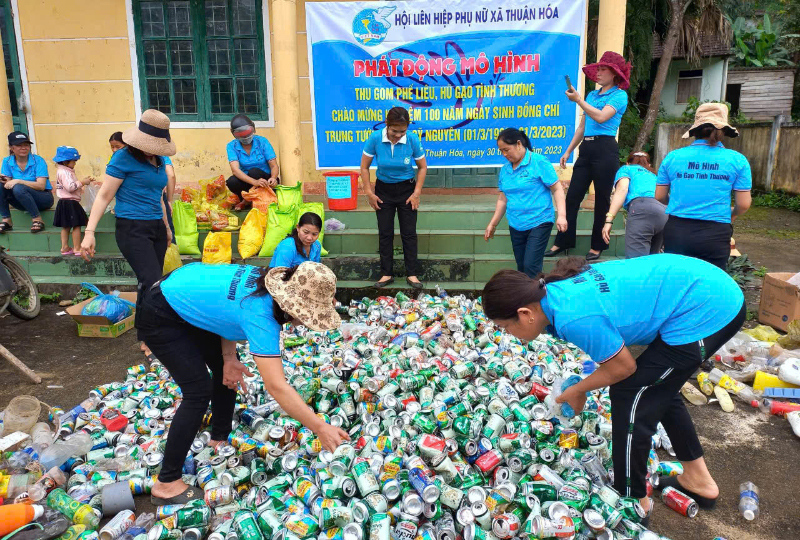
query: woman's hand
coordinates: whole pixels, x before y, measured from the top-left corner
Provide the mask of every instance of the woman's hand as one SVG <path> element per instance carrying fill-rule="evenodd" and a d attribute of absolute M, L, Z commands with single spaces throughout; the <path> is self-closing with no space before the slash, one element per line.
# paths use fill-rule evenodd
<path fill-rule="evenodd" d="M 80 247 L 81 253 L 82 258 L 88 262 L 94 257 L 95 253 L 95 249 L 96 243 L 94 235 L 94 231 L 85 231 L 83 240 Z"/>
<path fill-rule="evenodd" d="M 273 187 L 277 186 L 278 183 L 277 178 L 271 177 L 267 180 L 268 186 L 269 187 Z"/>
<path fill-rule="evenodd" d="M 602 236 L 604 240 L 606 243 L 610 243 L 610 232 L 612 228 L 612 224 L 610 223 L 605 223 L 603 228 L 602 231 Z"/>
<path fill-rule="evenodd" d="M 245 376 L 251 377 L 254 375 L 237 359 L 224 360 L 223 371 L 223 384 L 232 390 L 237 391 L 237 384 L 241 386 L 242 390 L 246 392 L 246 384 L 244 380 Z"/>
<path fill-rule="evenodd" d="M 586 392 L 579 392 L 575 391 L 574 386 L 568 388 L 556 398 L 556 403 L 568 403 L 574 411 L 577 416 L 584 408 L 587 399 Z"/>
<path fill-rule="evenodd" d="M 257 179 L 253 185 L 256 187 L 261 187 L 265 188 L 270 187 L 270 182 L 266 179 Z"/>
<path fill-rule="evenodd" d="M 166 225 L 166 229 L 167 243 L 168 245 L 172 243 L 173 237 L 171 229 L 168 224 L 164 224 Z"/>
<path fill-rule="evenodd" d="M 4 184 L 5 189 L 11 189 L 21 181 L 14 179 L 8 179 Z"/>
<path fill-rule="evenodd" d="M 569 158 L 569 153 L 564 153 L 561 157 L 559 162 L 562 169 L 566 169 L 567 167 L 567 162 Z"/>
<path fill-rule="evenodd" d="M 566 217 L 560 216 L 558 216 L 556 222 L 556 227 L 559 232 L 566 232 L 568 228 L 568 223 Z"/>
<path fill-rule="evenodd" d="M 485 241 L 488 241 L 487 242 L 492 238 L 493 238 L 496 231 L 496 226 L 491 223 L 487 225 L 484 235 Z"/>
<path fill-rule="evenodd" d="M 326 423 L 323 423 L 315 432 L 316 435 L 320 440 L 324 449 L 332 452 L 344 441 L 350 440 L 350 436 L 343 430 Z"/>
<path fill-rule="evenodd" d="M 419 206 L 420 202 L 420 194 L 416 191 L 414 191 L 410 197 L 406 200 L 406 204 L 411 204 L 412 208 L 412 210 L 417 210 Z"/>
<path fill-rule="evenodd" d="M 581 98 L 580 94 L 576 91 L 574 87 L 570 87 L 565 93 L 569 100 L 573 102 L 578 103 L 581 99 Z"/>
<path fill-rule="evenodd" d="M 384 202 L 373 192 L 367 192 L 366 195 L 370 206 L 375 210 L 380 210 L 379 202 L 381 204 Z"/>

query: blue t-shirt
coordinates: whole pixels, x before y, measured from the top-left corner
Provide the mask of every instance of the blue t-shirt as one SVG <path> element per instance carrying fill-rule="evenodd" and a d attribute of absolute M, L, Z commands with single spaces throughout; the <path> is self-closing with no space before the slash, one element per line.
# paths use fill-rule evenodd
<path fill-rule="evenodd" d="M 11 178 L 28 182 L 35 182 L 37 178 L 43 177 L 47 178 L 46 183 L 46 191 L 52 189 L 45 160 L 39 156 L 31 153 L 28 158 L 25 170 L 20 170 L 14 155 L 10 155 L 4 158 L 0 170 L 0 174 Z"/>
<path fill-rule="evenodd" d="M 318 240 L 313 243 L 310 250 L 310 257 L 305 257 L 305 252 L 301 253 L 297 251 L 294 238 L 290 237 L 281 241 L 275 249 L 270 261 L 269 268 L 280 267 L 294 267 L 299 265 L 304 262 L 320 262 L 321 256 L 321 246 Z"/>
<path fill-rule="evenodd" d="M 273 316 L 273 301 L 270 295 L 248 297 L 257 287 L 260 274 L 259 267 L 243 265 L 208 265 L 201 263 L 193 263 L 174 270 L 161 284 L 162 293 L 169 304 L 185 321 L 194 326 L 211 332 L 231 341 L 249 340 L 251 353 L 259 355 L 280 355 L 280 326 Z"/>
<path fill-rule="evenodd" d="M 731 223 L 731 191 L 749 191 L 752 187 L 751 167 L 745 156 L 733 150 L 727 149 L 720 143 L 713 147 L 708 145 L 705 140 L 699 140 L 686 147 L 674 150 L 665 157 L 658 171 L 657 185 L 669 185 L 669 202 L 666 210 L 667 214 L 682 218 L 712 221 L 723 223 Z"/>
<path fill-rule="evenodd" d="M 741 310 L 745 298 L 736 282 L 721 269 L 702 260 L 674 254 L 659 254 L 630 259 L 605 262 L 591 265 L 588 270 L 572 278 L 548 284 L 541 306 L 556 335 L 574 343 L 589 354 L 597 362 L 603 362 L 614 356 L 626 345 L 647 345 L 659 335 L 668 345 L 683 345 L 701 340 L 724 328 Z"/>
<path fill-rule="evenodd" d="M 512 169 L 511 163 L 506 163 L 499 171 L 498 189 L 507 197 L 506 214 L 510 227 L 519 231 L 526 231 L 543 224 L 554 220 L 554 208 L 549 188 L 559 180 L 551 163 L 541 155 L 528 150 L 516 169 Z"/>
<path fill-rule="evenodd" d="M 416 176 L 413 169 L 415 162 L 424 158 L 425 154 L 418 135 L 409 130 L 396 144 L 392 144 L 389 140 L 385 129 L 372 132 L 364 146 L 362 154 L 374 158 L 377 168 L 376 177 L 384 183 L 397 183 L 410 180 Z"/>
<path fill-rule="evenodd" d="M 599 90 L 595 90 L 589 93 L 585 101 L 590 105 L 602 111 L 606 105 L 612 106 L 616 112 L 612 117 L 602 124 L 597 122 L 587 115 L 585 117 L 585 127 L 584 136 L 591 136 L 606 135 L 615 136 L 620 125 L 622 117 L 627 108 L 628 100 L 628 94 L 614 85 L 608 92 L 601 94 Z"/>
<path fill-rule="evenodd" d="M 133 157 L 126 147 L 114 153 L 110 162 L 105 169 L 107 175 L 123 180 L 116 193 L 115 215 L 119 218 L 145 220 L 163 219 L 163 213 L 161 205 L 162 193 L 167 184 L 168 180 L 163 159 L 161 165 L 157 167 L 147 162 L 142 163 Z"/>
<path fill-rule="evenodd" d="M 168 165 L 172 166 L 173 164 L 169 156 L 161 156 L 161 158 L 163 161 L 164 166 Z"/>
<path fill-rule="evenodd" d="M 615 178 L 614 185 L 618 183 L 621 178 L 627 178 L 629 179 L 627 196 L 623 204 L 624 209 L 627 210 L 631 201 L 640 197 L 655 197 L 656 179 L 656 175 L 643 167 L 638 165 L 625 165 L 620 168 L 617 173 Z"/>
<path fill-rule="evenodd" d="M 240 170 L 246 174 L 253 168 L 258 168 L 269 174 L 270 170 L 268 162 L 276 158 L 275 152 L 269 141 L 264 136 L 254 135 L 249 155 L 245 150 L 237 138 L 229 142 L 226 147 L 226 150 L 229 162 L 238 161 Z"/>

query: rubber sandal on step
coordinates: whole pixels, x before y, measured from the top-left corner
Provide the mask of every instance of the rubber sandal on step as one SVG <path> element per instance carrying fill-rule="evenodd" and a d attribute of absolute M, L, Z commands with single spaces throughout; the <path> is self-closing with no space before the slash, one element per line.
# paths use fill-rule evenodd
<path fill-rule="evenodd" d="M 0 223 L 0 234 L 3 234 L 9 231 L 13 230 L 13 225 L 9 223 L 5 222 L 1 222 L 3 223 Z"/>
<path fill-rule="evenodd" d="M 173 497 L 167 498 L 162 498 L 151 495 L 151 503 L 156 506 L 180 504 L 182 505 L 196 499 L 202 499 L 204 496 L 204 492 L 194 487 L 189 487 L 182 493 Z"/>
<path fill-rule="evenodd" d="M 33 221 L 30 230 L 31 233 L 36 233 L 40 232 L 45 229 L 45 225 L 44 222 L 40 221 Z"/>
<path fill-rule="evenodd" d="M 714 509 L 718 498 L 709 498 L 701 496 L 688 489 L 683 487 L 678 481 L 678 476 L 659 476 L 659 483 L 656 489 L 661 490 L 667 487 L 671 487 L 681 492 L 695 500 L 699 507 L 705 510 L 710 510 Z"/>

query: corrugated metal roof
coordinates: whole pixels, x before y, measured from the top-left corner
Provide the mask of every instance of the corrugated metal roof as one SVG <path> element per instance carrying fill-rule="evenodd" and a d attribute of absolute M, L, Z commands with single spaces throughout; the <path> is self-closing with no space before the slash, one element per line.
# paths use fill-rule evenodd
<path fill-rule="evenodd" d="M 702 51 L 701 56 L 705 58 L 712 57 L 732 56 L 732 47 L 728 44 L 720 40 L 718 35 L 713 34 L 702 34 L 700 38 Z M 663 54 L 663 45 L 660 36 L 654 33 L 653 40 L 653 59 L 660 59 Z M 680 42 L 672 56 L 674 58 L 684 58 L 686 54 Z"/>

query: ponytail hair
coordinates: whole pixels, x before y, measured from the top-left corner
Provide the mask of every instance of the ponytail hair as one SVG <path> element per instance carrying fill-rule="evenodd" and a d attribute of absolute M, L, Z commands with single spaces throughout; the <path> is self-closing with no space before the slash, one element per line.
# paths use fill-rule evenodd
<path fill-rule="evenodd" d="M 509 269 L 501 270 L 494 274 L 484 288 L 482 294 L 482 301 L 484 312 L 489 319 L 509 320 L 517 318 L 517 310 L 534 303 L 539 303 L 546 294 L 546 284 L 571 278 L 583 272 L 588 266 L 584 258 L 576 257 L 568 257 L 558 261 L 551 273 L 539 275 L 538 279 L 533 279 L 521 272 Z"/>
<path fill-rule="evenodd" d="M 508 145 L 514 145 L 520 142 L 527 150 L 532 150 L 532 146 L 528 137 L 524 131 L 514 128 L 506 128 L 499 133 L 497 140 L 501 140 Z"/>
<path fill-rule="evenodd" d="M 304 225 L 312 225 L 322 231 L 322 220 L 318 214 L 311 212 L 305 212 L 300 218 L 297 225 L 287 237 L 290 237 L 294 239 L 296 249 L 298 253 L 303 254 L 303 246 L 298 233 L 298 228 Z"/>
<path fill-rule="evenodd" d="M 724 130 L 717 128 L 711 124 L 704 124 L 694 129 L 689 133 L 697 140 L 706 140 L 709 146 L 715 146 L 720 142 L 721 142 L 725 134 Z"/>
<path fill-rule="evenodd" d="M 637 165 L 642 167 L 646 169 L 651 173 L 656 174 L 656 172 L 651 165 L 649 155 L 645 152 L 632 152 L 628 157 L 626 163 L 630 165 Z"/>

